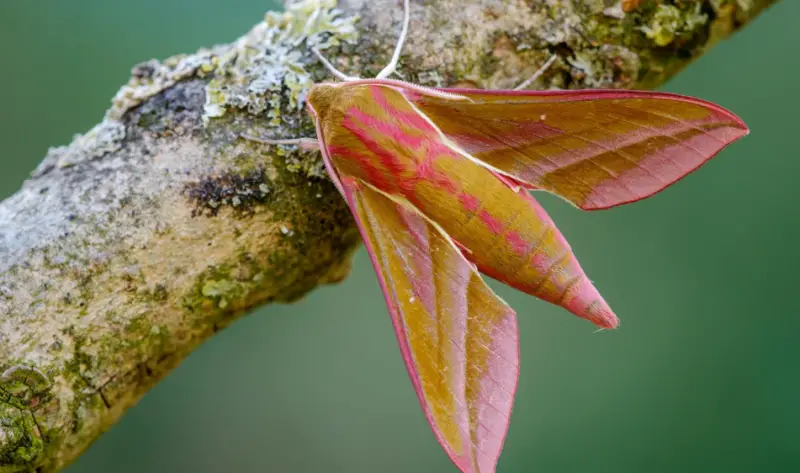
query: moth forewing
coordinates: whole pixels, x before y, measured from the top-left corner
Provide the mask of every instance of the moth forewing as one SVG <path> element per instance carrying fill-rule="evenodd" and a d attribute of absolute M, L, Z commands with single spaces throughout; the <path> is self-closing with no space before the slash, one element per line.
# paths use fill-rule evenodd
<path fill-rule="evenodd" d="M 317 139 L 263 140 L 259 142 L 320 149 L 329 176 L 350 207 L 380 283 L 404 361 L 425 416 L 445 452 L 463 473 L 494 473 L 507 430 L 519 371 L 519 346 L 515 312 L 484 283 L 478 271 L 536 297 L 561 306 L 603 328 L 615 328 L 619 321 L 582 269 L 563 235 L 528 190 L 546 190 L 585 210 L 605 208 L 648 197 L 677 181 L 748 131 L 742 120 L 721 107 L 694 99 L 661 93 L 622 91 L 524 91 L 558 59 L 555 54 L 529 78 L 511 91 L 430 88 L 388 78 L 396 69 L 409 28 L 410 3 L 404 0 L 404 16 L 398 42 L 387 65 L 372 79 L 356 78 L 338 70 L 317 50 L 312 51 L 340 82 L 313 85 L 306 101 L 316 127 Z"/>

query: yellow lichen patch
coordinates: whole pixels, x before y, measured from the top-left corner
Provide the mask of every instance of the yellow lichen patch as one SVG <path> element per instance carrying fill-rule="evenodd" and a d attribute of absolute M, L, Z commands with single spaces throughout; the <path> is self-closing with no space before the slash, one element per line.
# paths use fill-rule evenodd
<path fill-rule="evenodd" d="M 701 3 L 697 3 L 688 11 L 682 11 L 677 7 L 673 5 L 663 4 L 659 5 L 649 25 L 645 25 L 640 28 L 645 34 L 649 38 L 658 46 L 666 46 L 673 42 L 676 36 L 682 33 L 691 33 L 696 27 L 704 25 L 708 20 L 708 16 L 701 11 L 702 6 Z"/>

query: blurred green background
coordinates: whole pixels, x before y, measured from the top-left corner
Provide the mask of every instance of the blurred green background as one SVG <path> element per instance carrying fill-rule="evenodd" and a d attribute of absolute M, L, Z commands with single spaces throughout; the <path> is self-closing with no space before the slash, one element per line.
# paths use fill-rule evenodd
<path fill-rule="evenodd" d="M 520 313 L 522 372 L 512 423 L 498 472 L 731 473 L 800 472 L 800 306 L 797 302 L 800 258 L 800 162 L 798 152 L 800 1 L 783 0 L 741 33 L 721 44 L 664 88 L 721 103 L 741 115 L 754 131 L 699 171 L 655 198 L 614 210 L 584 214 L 551 197 L 542 199 L 573 245 L 583 265 L 622 320 L 619 331 L 596 333 L 592 326 L 552 306 L 503 287 L 497 289 Z M 204 344 L 68 469 L 68 473 L 217 472 L 355 473 L 364 472 L 456 473 L 426 424 L 402 364 L 377 281 L 362 247 L 357 256 L 353 275 L 341 285 L 319 289 L 296 305 L 264 307 Z M 3 64 L 0 76 L 0 196 L 11 195 L 52 145 L 64 144 L 96 123 L 135 63 L 234 39 L 260 19 L 276 0 L 140 0 L 135 2 L 30 0 L 1 0 L 0 37 Z"/>

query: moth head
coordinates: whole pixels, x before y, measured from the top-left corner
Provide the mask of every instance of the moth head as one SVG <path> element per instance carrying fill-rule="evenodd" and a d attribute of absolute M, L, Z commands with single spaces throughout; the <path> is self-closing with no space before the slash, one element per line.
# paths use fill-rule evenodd
<path fill-rule="evenodd" d="M 325 120 L 334 105 L 341 94 L 341 88 L 340 84 L 332 83 L 319 83 L 312 86 L 308 94 L 306 102 L 312 116 L 318 119 Z"/>

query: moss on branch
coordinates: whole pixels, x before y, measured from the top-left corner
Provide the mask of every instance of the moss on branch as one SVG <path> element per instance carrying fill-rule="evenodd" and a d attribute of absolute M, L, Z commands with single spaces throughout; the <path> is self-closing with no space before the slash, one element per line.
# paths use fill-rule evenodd
<path fill-rule="evenodd" d="M 269 147 L 241 138 L 241 134 L 269 137 L 311 136 L 314 128 L 302 109 L 305 95 L 312 82 L 328 78 L 309 47 L 321 48 L 343 71 L 373 76 L 390 56 L 402 10 L 392 0 L 308 0 L 294 3 L 283 13 L 270 13 L 238 41 L 161 61 L 151 60 L 133 68 L 130 82 L 121 88 L 102 122 L 67 146 L 53 148 L 17 193 L 0 204 L 0 473 L 57 471 L 74 459 L 198 344 L 254 307 L 270 302 L 292 302 L 321 284 L 340 281 L 347 275 L 351 254 L 360 240 L 346 205 L 326 176 L 319 155 L 289 147 Z M 771 0 L 646 0 L 636 1 L 442 0 L 412 3 L 411 37 L 402 57 L 400 72 L 406 79 L 430 86 L 470 85 L 488 88 L 511 87 L 534 72 L 552 53 L 559 58 L 534 86 L 538 88 L 628 87 L 647 88 L 661 84 L 713 44 L 753 19 Z"/>

